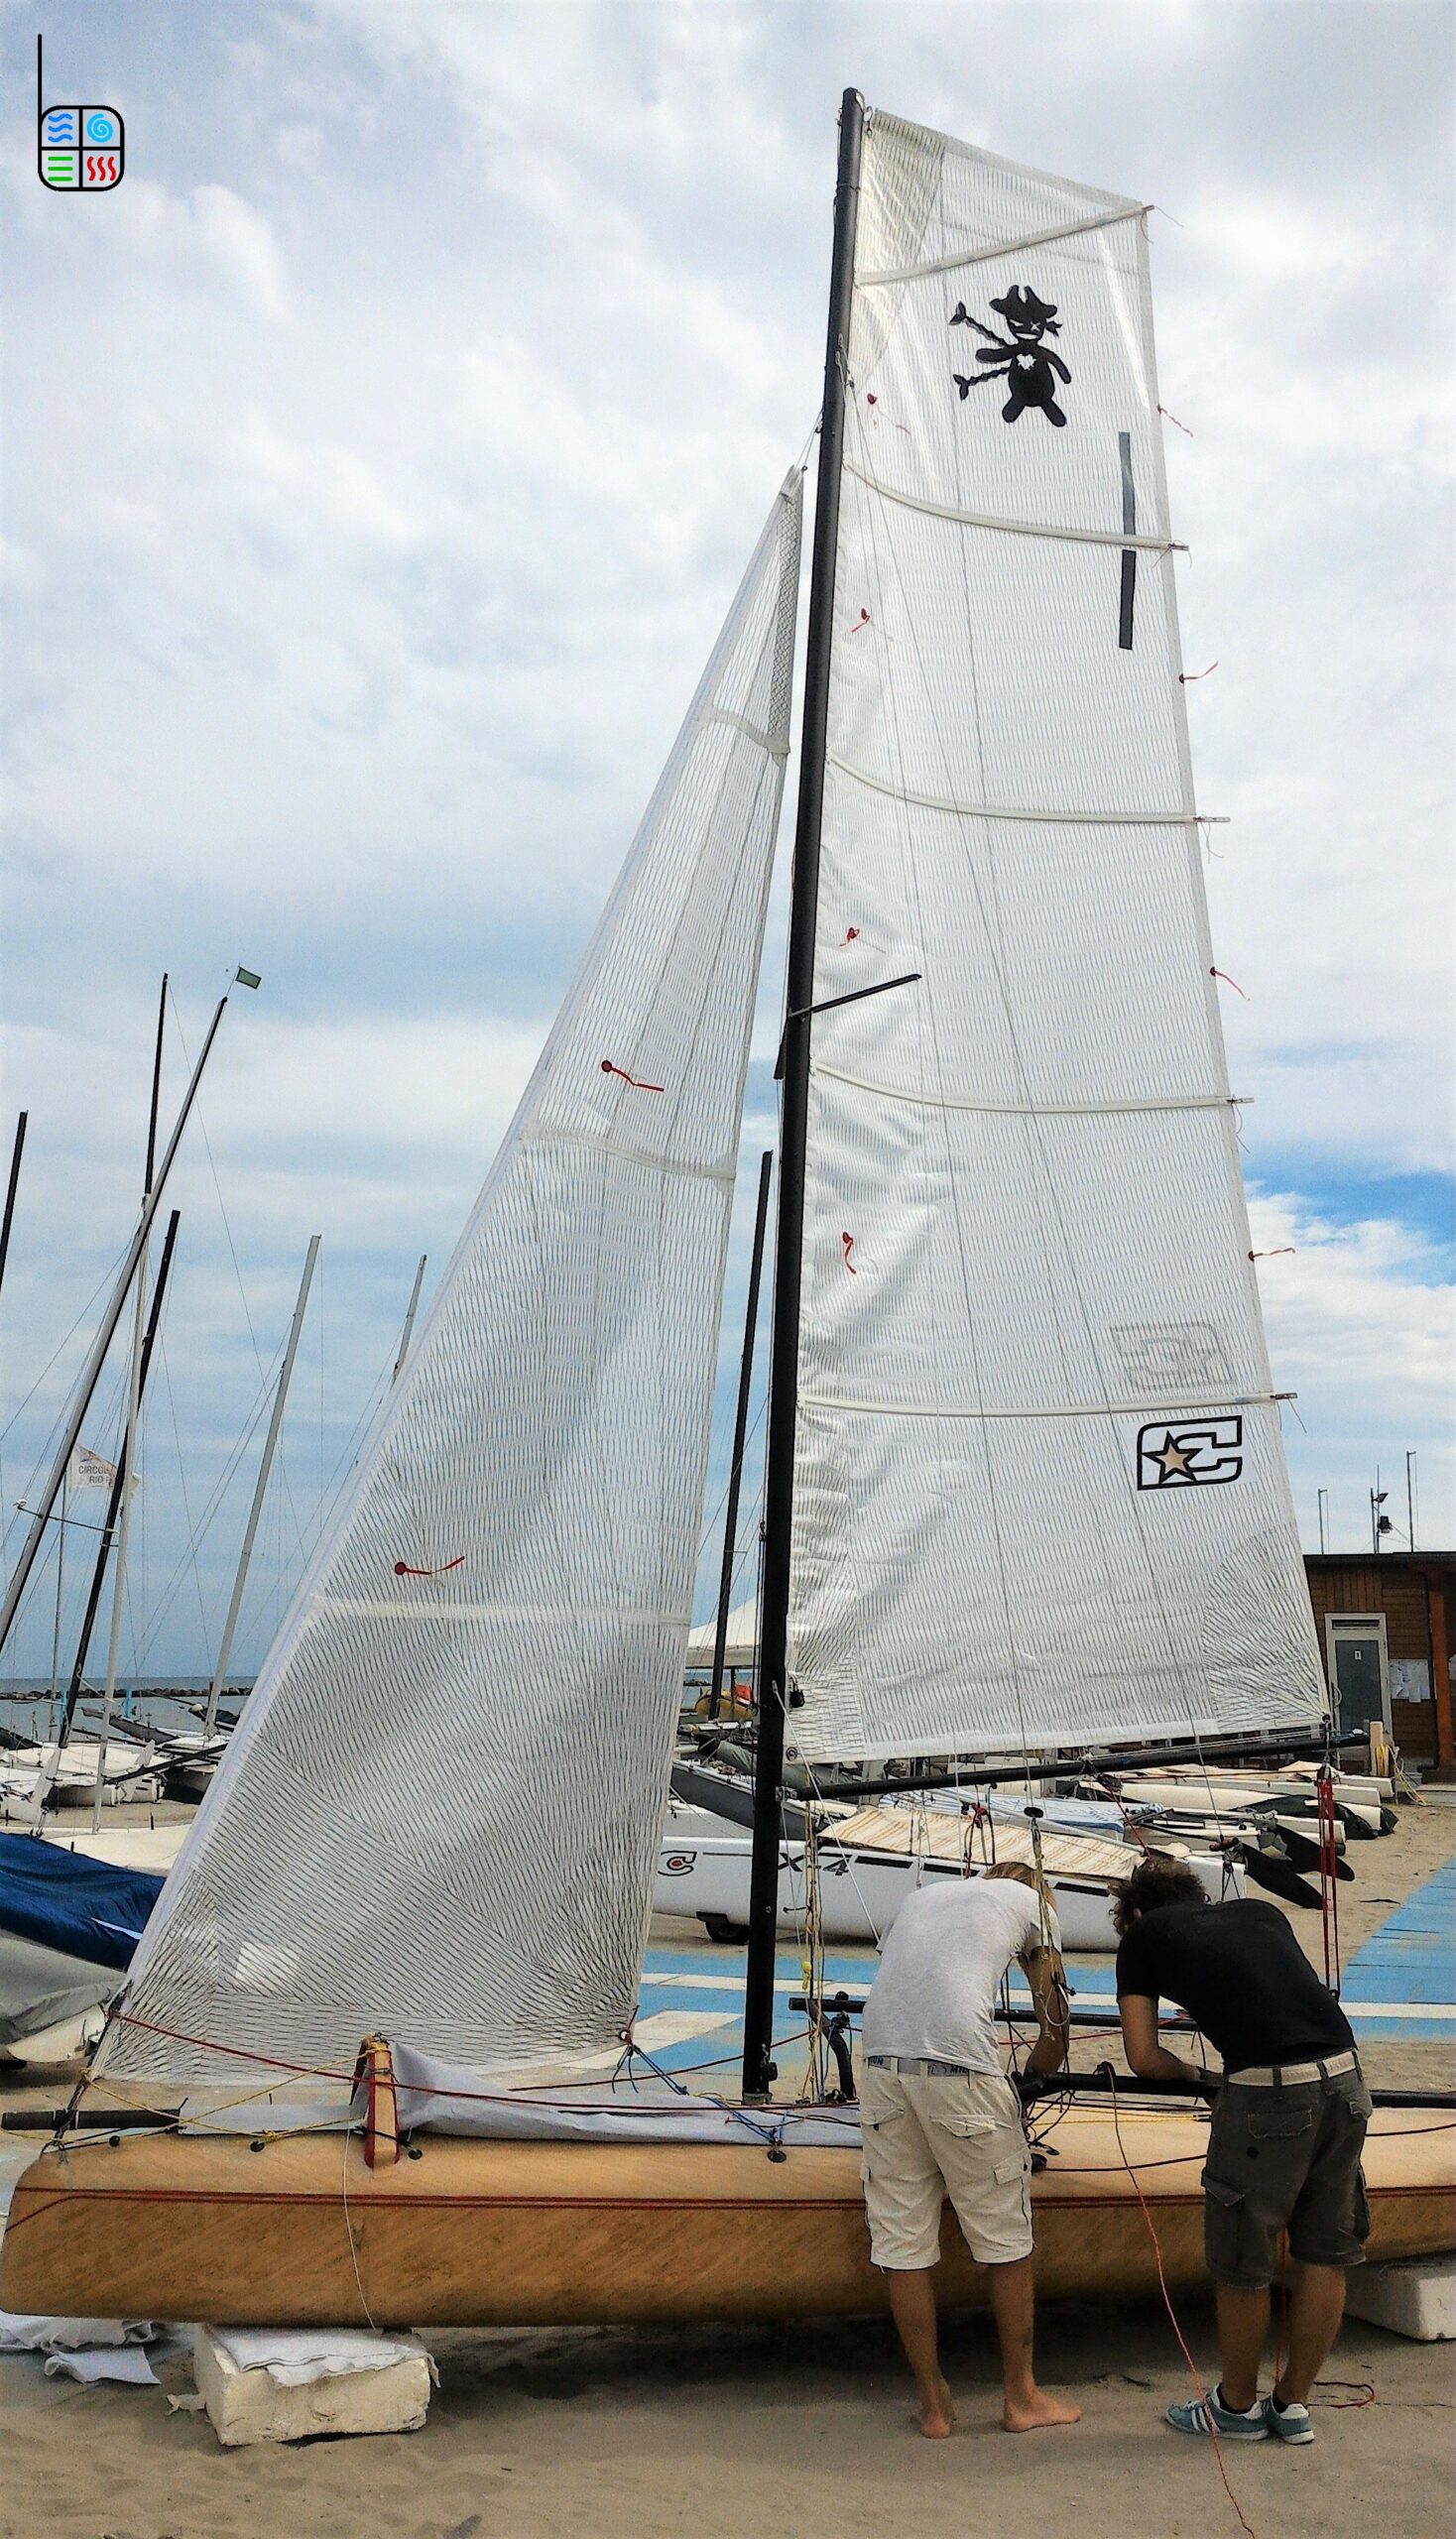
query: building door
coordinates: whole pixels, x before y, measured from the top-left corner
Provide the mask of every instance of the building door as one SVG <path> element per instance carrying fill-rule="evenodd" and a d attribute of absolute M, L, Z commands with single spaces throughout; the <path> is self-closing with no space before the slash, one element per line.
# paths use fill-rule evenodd
<path fill-rule="evenodd" d="M 1377 1721 L 1391 1732 L 1391 1709 L 1386 1619 L 1382 1616 L 1328 1616 L 1326 1625 L 1329 1677 L 1337 1730 L 1343 1734 L 1364 1730 Z"/>

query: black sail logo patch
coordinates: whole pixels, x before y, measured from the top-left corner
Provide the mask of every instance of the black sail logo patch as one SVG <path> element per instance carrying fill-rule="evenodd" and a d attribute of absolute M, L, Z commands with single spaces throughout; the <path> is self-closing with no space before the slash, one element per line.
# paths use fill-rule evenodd
<path fill-rule="evenodd" d="M 1230 1414 L 1197 1420 L 1161 1421 L 1143 1426 L 1137 1439 L 1137 1483 L 1140 1491 L 1223 1484 L 1237 1480 L 1244 1469 L 1242 1416 Z"/>
<path fill-rule="evenodd" d="M 1055 303 L 1046 303 L 1028 286 L 1016 285 L 989 305 L 1004 320 L 1004 333 L 997 332 L 969 312 L 963 301 L 958 303 L 948 323 L 969 326 L 987 340 L 976 348 L 975 358 L 983 367 L 972 375 L 952 374 L 963 403 L 973 389 L 997 379 L 1005 382 L 1011 391 L 1002 410 L 1002 420 L 1013 424 L 1028 411 L 1040 412 L 1052 426 L 1063 427 L 1068 420 L 1057 400 L 1058 384 L 1070 385 L 1071 371 L 1043 338 L 1059 334 Z"/>

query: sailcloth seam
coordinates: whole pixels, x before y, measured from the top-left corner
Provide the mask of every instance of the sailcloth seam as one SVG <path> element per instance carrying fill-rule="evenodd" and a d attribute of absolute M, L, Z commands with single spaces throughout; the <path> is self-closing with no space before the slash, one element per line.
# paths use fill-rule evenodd
<path fill-rule="evenodd" d="M 574 1623 L 577 1618 L 571 1607 L 560 1603 L 496 1601 L 483 1602 L 321 1596 L 306 1619 L 309 1625 L 324 1617 L 417 1622 L 482 1622 Z M 691 1621 L 688 1608 L 615 1607 L 603 1603 L 598 1618 L 605 1624 L 687 1630 Z"/>
<path fill-rule="evenodd" d="M 736 1176 L 734 1164 L 705 1164 L 656 1152 L 606 1134 L 549 1122 L 520 1135 L 520 1147 L 567 1146 L 608 1153 L 658 1173 L 713 1182 L 732 1190 Z"/>
<path fill-rule="evenodd" d="M 708 707 L 699 718 L 702 724 L 722 724 L 738 731 L 774 759 L 787 760 L 789 745 L 787 735 L 779 741 L 738 712 L 722 707 Z"/>

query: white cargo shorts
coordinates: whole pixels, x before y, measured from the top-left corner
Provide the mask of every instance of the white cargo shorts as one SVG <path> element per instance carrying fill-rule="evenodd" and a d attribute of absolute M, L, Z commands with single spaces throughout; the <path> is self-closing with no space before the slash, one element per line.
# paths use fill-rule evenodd
<path fill-rule="evenodd" d="M 866 2064 L 861 2084 L 862 2173 L 875 2266 L 889 2271 L 931 2268 L 939 2258 L 941 2210 L 948 2195 L 972 2257 L 980 2264 L 1012 2263 L 1031 2255 L 1033 2243 L 1030 2195 L 1031 2160 L 1016 2090 L 1004 2073 L 912 2074 Z"/>

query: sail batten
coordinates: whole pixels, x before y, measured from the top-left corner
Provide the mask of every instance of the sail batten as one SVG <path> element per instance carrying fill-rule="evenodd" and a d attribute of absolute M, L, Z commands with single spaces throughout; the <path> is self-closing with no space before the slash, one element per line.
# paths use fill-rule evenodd
<path fill-rule="evenodd" d="M 216 2055 L 347 2070 L 362 2035 L 379 2031 L 480 2072 L 507 2073 L 610 2050 L 633 2016 L 689 1626 L 732 1184 L 789 724 L 801 497 L 796 473 L 780 495 L 639 833 L 440 1287 L 274 1647 L 135 1960 L 131 1995 L 104 2058 L 117 2076 L 215 2081 Z"/>
<path fill-rule="evenodd" d="M 1325 1704 L 1258 1302 L 1208 932 L 1184 704 L 1142 205 L 1019 167 L 878 112 L 865 133 L 850 330 L 813 995 L 820 1009 L 886 972 L 920 972 L 913 990 L 820 1014 L 811 1060 L 789 1628 L 796 1747 L 813 1760 L 1196 1737 L 1318 1724 Z"/>
<path fill-rule="evenodd" d="M 1106 212 L 936 260 L 889 271 L 864 273 L 857 276 L 857 289 L 874 289 L 931 278 L 1044 247 L 1145 216 L 1154 206 L 1130 201 Z"/>
<path fill-rule="evenodd" d="M 1149 826 L 1172 828 L 1187 824 L 1206 825 L 1210 816 L 1182 810 L 1110 810 L 1081 808 L 1062 810 L 955 800 L 915 790 L 894 784 L 834 754 L 831 761 L 837 771 L 857 783 L 917 807 L 960 818 L 1080 826 Z"/>
<path fill-rule="evenodd" d="M 893 1086 L 817 1062 L 814 1074 L 872 1095 L 889 1104 L 910 1103 L 921 1108 L 978 1113 L 995 1117 L 1037 1119 L 1101 1118 L 1154 1112 L 1221 1110 L 1238 1106 L 1239 1098 L 1225 1092 L 1145 1097 L 1140 1099 L 1114 1098 L 1074 1103 L 1021 1103 L 988 1101 L 969 1094 L 941 1091 L 931 1094 L 922 1087 Z"/>
<path fill-rule="evenodd" d="M 1011 536 L 1116 547 L 1125 550 L 1142 550 L 1161 555 L 1188 550 L 1173 539 L 1136 534 L 1127 530 L 1077 526 L 1050 522 L 1039 523 L 949 505 L 888 484 L 850 461 L 846 468 L 872 493 L 887 502 L 899 504 L 927 515 L 970 528 Z"/>

